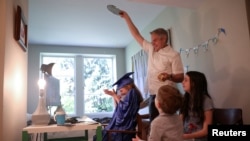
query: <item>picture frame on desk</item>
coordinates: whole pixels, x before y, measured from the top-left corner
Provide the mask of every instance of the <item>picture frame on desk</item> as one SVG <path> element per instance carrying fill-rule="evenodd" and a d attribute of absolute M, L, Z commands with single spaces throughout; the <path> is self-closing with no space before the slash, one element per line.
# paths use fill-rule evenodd
<path fill-rule="evenodd" d="M 28 51 L 27 50 L 27 35 L 28 27 L 26 21 L 24 17 L 24 15 L 20 6 L 18 4 L 16 13 L 15 18 L 15 31 L 14 35 L 16 40 L 17 40 L 24 52 Z"/>

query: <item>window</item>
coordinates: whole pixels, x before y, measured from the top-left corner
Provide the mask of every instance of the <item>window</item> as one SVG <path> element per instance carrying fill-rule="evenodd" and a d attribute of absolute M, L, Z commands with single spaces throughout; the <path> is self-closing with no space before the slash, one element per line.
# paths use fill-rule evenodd
<path fill-rule="evenodd" d="M 81 116 L 87 114 L 96 114 L 100 113 L 105 114 L 113 113 L 113 98 L 103 93 L 104 88 L 111 89 L 116 74 L 115 59 L 115 55 L 74 55 L 70 54 L 66 55 L 42 54 L 41 57 L 41 63 L 44 64 L 55 63 L 52 70 L 52 76 L 60 80 L 60 88 L 61 102 L 67 114 L 72 115 Z M 52 114 L 56 107 L 52 107 Z"/>

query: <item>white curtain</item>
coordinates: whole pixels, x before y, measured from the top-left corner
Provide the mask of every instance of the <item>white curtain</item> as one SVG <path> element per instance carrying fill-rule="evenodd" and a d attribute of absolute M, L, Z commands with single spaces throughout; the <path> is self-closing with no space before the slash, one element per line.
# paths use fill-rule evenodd
<path fill-rule="evenodd" d="M 137 87 L 138 87 L 142 94 L 144 98 L 144 99 L 148 98 L 149 94 L 148 96 L 147 79 L 146 80 L 147 74 L 148 57 L 147 53 L 143 50 L 141 50 L 133 56 L 132 57 L 132 68 L 134 72 L 134 81 Z"/>

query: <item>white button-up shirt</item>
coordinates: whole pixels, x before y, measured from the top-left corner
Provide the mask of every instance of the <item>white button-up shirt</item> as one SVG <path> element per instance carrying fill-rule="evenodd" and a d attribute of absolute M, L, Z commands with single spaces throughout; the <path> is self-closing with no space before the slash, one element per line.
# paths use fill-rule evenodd
<path fill-rule="evenodd" d="M 155 94 L 157 93 L 159 88 L 163 85 L 170 85 L 176 87 L 175 82 L 168 80 L 161 82 L 158 78 L 158 76 L 159 74 L 164 72 L 170 74 L 175 74 L 184 73 L 183 65 L 181 59 L 180 54 L 176 51 L 170 46 L 167 46 L 161 49 L 157 52 L 154 51 L 154 48 L 151 43 L 145 40 L 143 42 L 143 47 L 142 45 L 143 50 L 147 52 L 148 54 L 148 61 L 147 80 L 147 87 L 149 91 L 150 94 Z"/>

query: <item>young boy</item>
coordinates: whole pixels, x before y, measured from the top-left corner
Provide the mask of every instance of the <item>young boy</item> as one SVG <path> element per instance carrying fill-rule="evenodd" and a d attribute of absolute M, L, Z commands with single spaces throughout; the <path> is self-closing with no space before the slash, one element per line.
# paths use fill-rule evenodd
<path fill-rule="evenodd" d="M 152 121 L 150 130 L 150 134 L 148 138 L 148 141 L 182 141 L 183 129 L 183 125 L 182 121 L 180 117 L 177 113 L 182 104 L 182 100 L 183 98 L 179 91 L 175 88 L 171 86 L 165 85 L 160 87 L 157 94 L 156 93 L 155 104 L 156 107 L 159 112 L 159 116 L 158 116 Z M 134 141 L 143 141 L 137 137 L 132 140 Z"/>

